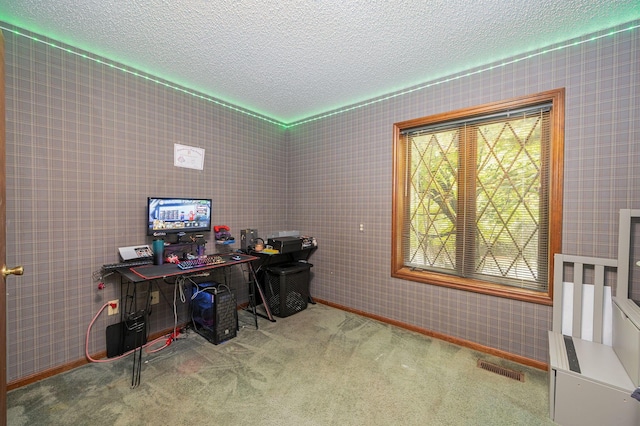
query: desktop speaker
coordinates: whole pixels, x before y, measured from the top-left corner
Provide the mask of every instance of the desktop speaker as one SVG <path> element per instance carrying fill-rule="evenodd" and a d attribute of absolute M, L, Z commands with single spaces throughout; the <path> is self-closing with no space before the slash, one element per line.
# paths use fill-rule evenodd
<path fill-rule="evenodd" d="M 247 252 L 250 248 L 254 246 L 255 241 L 258 237 L 258 231 L 255 229 L 242 229 L 241 232 L 241 250 Z"/>

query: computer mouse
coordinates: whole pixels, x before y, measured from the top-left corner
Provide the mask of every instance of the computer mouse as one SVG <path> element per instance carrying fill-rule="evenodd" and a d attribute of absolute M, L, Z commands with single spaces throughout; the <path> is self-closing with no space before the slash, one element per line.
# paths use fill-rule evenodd
<path fill-rule="evenodd" d="M 236 260 L 237 261 L 241 260 L 241 257 L 239 255 L 235 255 L 231 257 L 232 260 Z"/>

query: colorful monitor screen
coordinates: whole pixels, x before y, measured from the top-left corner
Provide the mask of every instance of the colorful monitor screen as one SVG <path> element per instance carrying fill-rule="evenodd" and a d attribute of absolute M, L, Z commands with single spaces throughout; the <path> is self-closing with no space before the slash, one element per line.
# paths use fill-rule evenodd
<path fill-rule="evenodd" d="M 212 199 L 155 198 L 149 197 L 147 207 L 147 235 L 154 236 L 160 236 L 172 233 L 192 233 L 207 232 L 211 231 L 211 221 Z"/>

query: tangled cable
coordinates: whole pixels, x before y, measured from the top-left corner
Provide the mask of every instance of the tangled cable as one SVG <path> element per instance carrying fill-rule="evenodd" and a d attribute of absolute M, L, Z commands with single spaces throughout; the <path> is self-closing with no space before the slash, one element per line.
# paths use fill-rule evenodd
<path fill-rule="evenodd" d="M 109 303 L 105 303 L 93 318 L 90 323 L 87 330 L 85 344 L 85 355 L 88 360 L 92 362 L 100 362 L 98 363 L 110 362 L 121 359 L 136 351 L 137 348 L 131 350 L 118 356 L 106 359 L 94 359 L 89 352 L 89 339 L 91 330 L 95 322 L 100 315 L 109 305 Z M 180 333 L 175 327 L 172 333 L 162 336 L 149 342 L 142 346 L 146 351 L 148 353 L 155 353 L 167 347 L 176 339 Z M 148 348 L 160 342 L 165 342 L 161 347 L 152 350 Z"/>

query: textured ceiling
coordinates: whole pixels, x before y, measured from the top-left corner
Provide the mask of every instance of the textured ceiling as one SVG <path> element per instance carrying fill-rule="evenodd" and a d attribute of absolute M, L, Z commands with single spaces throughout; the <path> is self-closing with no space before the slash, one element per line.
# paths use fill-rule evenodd
<path fill-rule="evenodd" d="M 635 20 L 640 18 L 640 0 L 423 0 L 354 0 L 0 0 L 0 20 L 119 62 L 285 123 L 289 123 L 514 55 Z"/>

